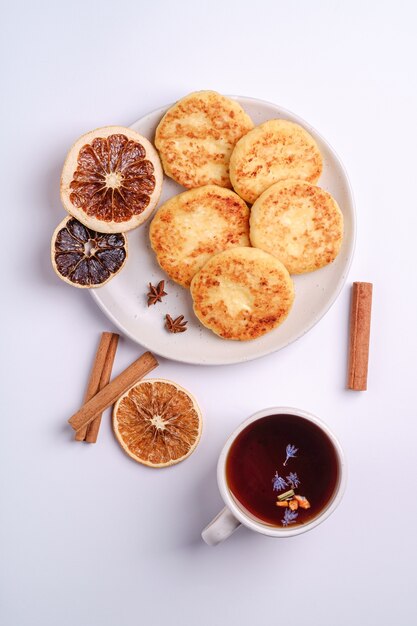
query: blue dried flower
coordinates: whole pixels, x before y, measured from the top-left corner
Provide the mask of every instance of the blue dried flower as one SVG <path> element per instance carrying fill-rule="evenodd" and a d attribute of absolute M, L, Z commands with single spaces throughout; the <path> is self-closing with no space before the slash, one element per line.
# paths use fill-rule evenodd
<path fill-rule="evenodd" d="M 288 508 L 285 511 L 283 519 L 281 521 L 283 526 L 287 526 L 292 523 L 294 523 L 297 517 L 298 517 L 298 513 Z"/>
<path fill-rule="evenodd" d="M 300 484 L 302 482 L 300 481 L 296 472 L 290 472 L 290 473 L 286 478 L 288 482 L 292 489 L 296 489 Z"/>
<path fill-rule="evenodd" d="M 286 459 L 284 463 L 283 462 L 284 467 L 289 459 L 290 458 L 296 457 L 296 453 L 298 452 L 298 449 L 294 446 L 290 444 L 288 444 L 286 448 Z"/>
<path fill-rule="evenodd" d="M 273 486 L 273 490 L 276 491 L 281 491 L 286 487 L 288 486 L 284 478 L 279 476 L 277 472 L 276 472 L 274 477 L 272 480 Z"/>

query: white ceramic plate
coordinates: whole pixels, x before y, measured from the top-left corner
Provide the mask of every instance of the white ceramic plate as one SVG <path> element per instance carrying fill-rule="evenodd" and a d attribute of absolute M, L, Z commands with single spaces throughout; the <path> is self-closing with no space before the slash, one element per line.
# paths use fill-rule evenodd
<path fill-rule="evenodd" d="M 159 267 L 150 246 L 148 233 L 150 220 L 143 226 L 128 233 L 129 256 L 125 266 L 118 276 L 101 288 L 90 290 L 93 297 L 104 312 L 123 333 L 141 345 L 157 354 L 170 359 L 193 364 L 229 364 L 251 360 L 281 349 L 306 333 L 324 316 L 336 299 L 346 279 L 353 255 L 355 240 L 355 213 L 353 196 L 345 170 L 333 149 L 312 127 L 297 116 L 274 104 L 247 97 L 234 97 L 250 116 L 256 125 L 273 118 L 282 118 L 296 122 L 306 128 L 317 141 L 323 157 L 324 169 L 318 184 L 334 196 L 344 214 L 344 238 L 341 251 L 334 263 L 318 271 L 294 277 L 296 295 L 293 307 L 287 319 L 280 327 L 253 341 L 240 342 L 221 339 L 199 323 L 193 312 L 191 298 L 188 291 L 167 278 Z M 168 107 L 164 107 L 145 116 L 132 125 L 133 129 L 153 141 L 156 127 Z M 164 278 L 168 295 L 162 302 L 148 308 L 146 295 L 148 282 L 155 283 Z M 166 312 L 173 317 L 183 314 L 188 321 L 188 332 L 174 334 L 168 333 L 164 327 Z M 165 176 L 160 204 L 184 189 Z"/>

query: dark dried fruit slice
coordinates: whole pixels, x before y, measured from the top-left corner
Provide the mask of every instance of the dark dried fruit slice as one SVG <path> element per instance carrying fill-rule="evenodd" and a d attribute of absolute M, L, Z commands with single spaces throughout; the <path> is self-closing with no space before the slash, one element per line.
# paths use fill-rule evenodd
<path fill-rule="evenodd" d="M 51 257 L 53 268 L 61 279 L 74 286 L 81 288 L 101 287 L 121 270 L 127 257 L 127 239 L 122 233 L 100 233 L 89 229 L 72 217 L 66 217 L 58 226 L 53 235 L 51 245 Z"/>
<path fill-rule="evenodd" d="M 117 126 L 109 126 L 92 131 L 81 137 L 69 151 L 63 168 L 61 180 L 61 198 L 66 210 L 86 226 L 99 231 L 116 233 L 128 231 L 140 225 L 149 217 L 157 203 L 160 195 L 163 176 L 160 161 L 156 150 L 148 140 L 131 129 Z"/>

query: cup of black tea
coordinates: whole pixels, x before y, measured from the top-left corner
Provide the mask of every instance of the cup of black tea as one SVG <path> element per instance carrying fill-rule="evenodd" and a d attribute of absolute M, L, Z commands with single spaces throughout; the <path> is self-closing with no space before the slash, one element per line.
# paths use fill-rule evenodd
<path fill-rule="evenodd" d="M 216 545 L 228 537 L 242 524 L 255 531 L 273 537 L 287 537 L 306 532 L 321 523 L 335 510 L 342 498 L 346 482 L 346 464 L 343 451 L 336 437 L 320 419 L 304 410 L 286 407 L 275 407 L 259 411 L 241 424 L 229 438 L 220 454 L 217 470 L 218 485 L 226 506 L 202 532 L 202 537 L 207 544 Z"/>

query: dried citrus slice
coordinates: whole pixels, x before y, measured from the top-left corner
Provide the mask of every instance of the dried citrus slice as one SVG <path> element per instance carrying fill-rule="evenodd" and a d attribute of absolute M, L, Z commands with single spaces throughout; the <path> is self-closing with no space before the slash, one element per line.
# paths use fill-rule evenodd
<path fill-rule="evenodd" d="M 105 284 L 121 270 L 127 257 L 127 239 L 122 233 L 100 233 L 90 230 L 73 217 L 66 217 L 58 226 L 53 235 L 51 243 L 51 257 L 53 268 L 61 279 L 74 286 L 82 288 L 98 287 Z"/>
<path fill-rule="evenodd" d="M 118 126 L 109 126 L 92 131 L 79 138 L 71 148 L 64 163 L 61 179 L 61 198 L 66 210 L 88 227 L 103 232 L 124 232 L 137 227 L 149 217 L 157 203 L 161 192 L 163 174 L 159 158 L 155 149 L 147 139 L 131 129 Z"/>
<path fill-rule="evenodd" d="M 164 467 L 178 463 L 188 457 L 195 449 L 201 436 L 202 424 L 201 413 L 196 401 L 190 393 L 172 381 L 160 379 L 147 379 L 135 385 L 122 396 L 115 405 L 113 413 L 113 426 L 116 437 L 127 454 L 137 462 L 153 467 Z"/>

